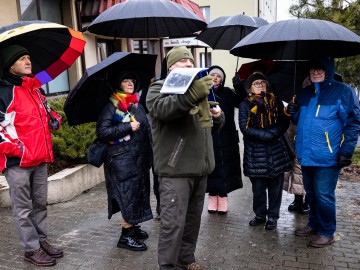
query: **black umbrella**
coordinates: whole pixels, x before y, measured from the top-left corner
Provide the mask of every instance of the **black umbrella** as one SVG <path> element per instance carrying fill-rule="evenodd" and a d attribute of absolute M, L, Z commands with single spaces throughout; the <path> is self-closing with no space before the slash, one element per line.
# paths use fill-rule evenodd
<path fill-rule="evenodd" d="M 195 38 L 200 40 L 207 44 L 213 49 L 220 49 L 229 50 L 241 40 L 253 31 L 260 27 L 268 24 L 268 22 L 261 18 L 240 14 L 232 16 L 226 16 L 220 17 L 216 19 L 209 23 L 207 27 Z"/>
<path fill-rule="evenodd" d="M 230 53 L 237 56 L 259 59 L 298 60 L 303 60 L 322 57 L 331 57 L 335 58 L 355 55 L 360 54 L 360 37 L 348 29 L 338 24 L 324 20 L 312 19 L 296 19 L 280 21 L 266 25 L 254 31 L 243 39 L 231 49 Z"/>
<path fill-rule="evenodd" d="M 73 89 L 72 89 L 67 97 L 64 107 L 64 111 L 68 119 L 69 125 L 75 125 L 97 121 L 97 117 L 100 112 L 109 99 L 110 96 L 115 88 L 118 87 L 118 75 L 123 71 L 132 71 L 138 75 L 140 82 L 140 89 L 147 88 L 155 73 L 156 55 L 131 53 L 125 52 L 116 52 L 101 62 L 87 69 L 82 77 Z"/>
<path fill-rule="evenodd" d="M 294 94 L 298 95 L 299 91 L 301 91 L 303 82 L 305 78 L 309 75 L 308 61 L 274 61 L 272 67 L 266 76 L 270 84 L 272 90 L 276 96 L 285 101 L 288 102 L 292 99 Z M 294 73 L 295 65 L 296 63 L 296 76 Z"/>
<path fill-rule="evenodd" d="M 199 17 L 181 5 L 167 0 L 129 0 L 125 2 L 117 4 L 108 9 L 98 16 L 88 27 L 88 31 L 99 35 L 115 37 L 130 38 L 151 38 L 170 37 L 185 36 L 201 30 L 205 28 L 207 24 Z"/>

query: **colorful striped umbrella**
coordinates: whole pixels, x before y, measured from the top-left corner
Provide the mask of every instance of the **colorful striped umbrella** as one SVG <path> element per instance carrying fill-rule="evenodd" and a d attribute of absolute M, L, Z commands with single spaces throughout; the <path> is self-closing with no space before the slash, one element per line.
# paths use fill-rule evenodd
<path fill-rule="evenodd" d="M 21 21 L 16 23 L 9 25 L 0 28 L 0 49 L 1 49 L 13 44 L 17 44 L 23 46 L 29 51 L 32 63 L 32 71 L 39 80 L 44 84 L 52 80 L 64 71 L 69 68 L 82 53 L 86 42 L 82 33 L 60 24 L 44 21 Z"/>

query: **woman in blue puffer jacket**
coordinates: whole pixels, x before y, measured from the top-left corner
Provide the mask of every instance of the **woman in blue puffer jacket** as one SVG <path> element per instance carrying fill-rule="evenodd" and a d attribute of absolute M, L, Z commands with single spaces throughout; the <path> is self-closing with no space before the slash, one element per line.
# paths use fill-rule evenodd
<path fill-rule="evenodd" d="M 334 80 L 335 68 L 333 58 L 323 58 L 309 61 L 309 72 L 311 84 L 300 92 L 297 103 L 290 103 L 287 109 L 288 113 L 292 114 L 292 120 L 297 126 L 295 147 L 297 156 L 302 168 L 303 179 L 310 206 L 309 220 L 306 226 L 295 231 L 297 236 L 317 235 L 310 241 L 309 245 L 315 247 L 323 247 L 331 244 L 334 240 L 333 236 L 336 229 L 336 217 L 335 190 L 340 170 L 342 167 L 350 165 L 352 156 L 357 142 L 360 125 L 360 114 L 359 103 L 352 88 L 345 84 Z"/>

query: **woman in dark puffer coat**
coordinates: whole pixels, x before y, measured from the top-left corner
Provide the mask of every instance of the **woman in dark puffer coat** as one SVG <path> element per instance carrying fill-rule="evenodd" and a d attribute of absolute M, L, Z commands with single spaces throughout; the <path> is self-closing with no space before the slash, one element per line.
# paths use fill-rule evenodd
<path fill-rule="evenodd" d="M 139 223 L 149 220 L 153 218 L 150 203 L 149 193 L 150 181 L 150 170 L 152 162 L 151 132 L 144 108 L 138 102 L 139 98 L 137 93 L 134 92 L 138 84 L 136 80 L 137 76 L 133 73 L 125 72 L 120 75 L 119 83 L 120 85 L 120 90 L 116 90 L 112 95 L 109 102 L 105 106 L 98 118 L 96 129 L 97 137 L 102 140 L 109 142 L 107 154 L 104 164 L 105 177 L 108 196 L 108 202 L 109 220 L 113 214 L 121 211 L 123 220 L 120 223 L 122 227 L 122 232 L 117 247 L 136 251 L 147 250 L 146 244 L 138 240 L 144 240 L 148 238 L 148 234 L 140 229 Z"/>
<path fill-rule="evenodd" d="M 244 156 L 243 160 L 244 174 L 249 177 L 252 183 L 253 199 L 253 210 L 256 216 L 249 223 L 250 226 L 257 226 L 265 223 L 265 229 L 272 230 L 276 228 L 281 202 L 284 179 L 284 172 L 291 170 L 291 160 L 287 151 L 282 135 L 287 129 L 289 125 L 289 119 L 284 113 L 284 108 L 281 100 L 276 99 L 274 95 L 268 90 L 268 83 L 265 76 L 261 73 L 254 73 L 248 79 L 248 85 L 250 89 L 248 98 L 241 103 L 239 109 L 239 124 L 244 140 Z"/>
<path fill-rule="evenodd" d="M 239 136 L 238 131 L 236 128 L 234 117 L 234 110 L 239 107 L 240 102 L 245 98 L 244 89 L 235 88 L 235 91 L 227 87 L 224 87 L 226 76 L 224 70 L 218 66 L 211 66 L 209 69 L 209 73 L 212 77 L 212 88 L 215 95 L 215 98 L 225 115 L 225 124 L 221 129 L 212 131 L 213 144 L 214 148 L 215 160 L 216 165 L 214 171 L 208 176 L 207 189 L 209 196 L 208 213 L 214 213 L 225 214 L 228 210 L 228 193 L 235 190 L 243 187 L 241 175 L 241 165 L 239 147 Z"/>

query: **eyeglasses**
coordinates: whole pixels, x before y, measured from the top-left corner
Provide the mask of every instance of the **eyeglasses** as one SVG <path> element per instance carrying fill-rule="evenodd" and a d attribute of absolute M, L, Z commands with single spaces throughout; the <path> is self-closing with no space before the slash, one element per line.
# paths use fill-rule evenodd
<path fill-rule="evenodd" d="M 136 82 L 136 80 L 134 79 L 125 79 L 121 81 L 125 83 L 130 83 L 135 84 Z"/>
<path fill-rule="evenodd" d="M 322 69 L 311 68 L 310 71 L 311 74 L 315 74 L 315 73 L 319 74 L 323 74 L 325 71 L 326 70 Z"/>
<path fill-rule="evenodd" d="M 254 83 L 251 84 L 258 88 L 262 86 L 267 85 L 267 81 L 263 80 L 259 81 L 255 81 Z"/>

